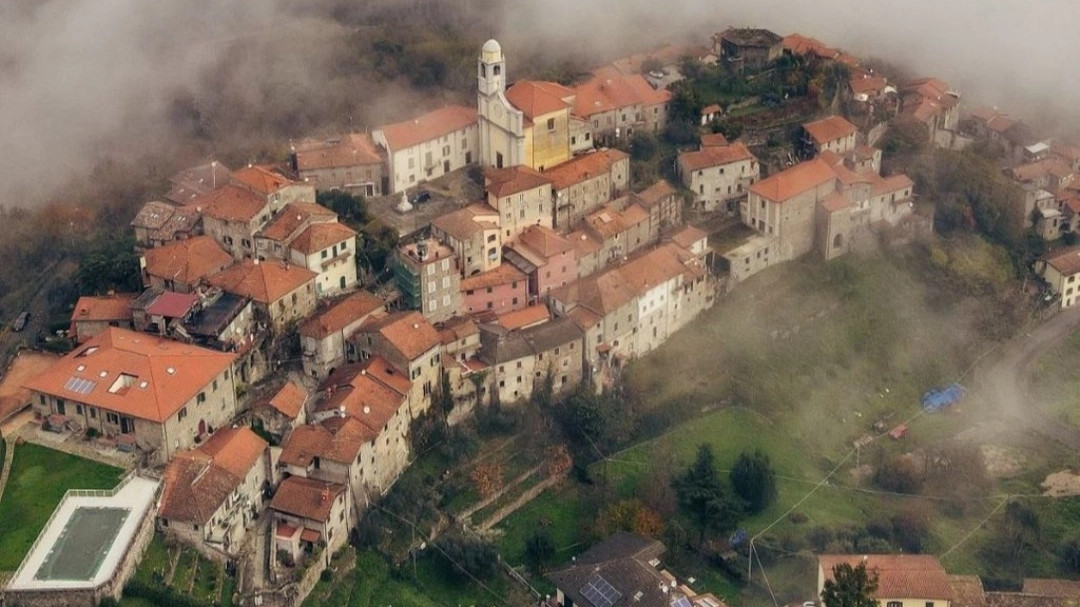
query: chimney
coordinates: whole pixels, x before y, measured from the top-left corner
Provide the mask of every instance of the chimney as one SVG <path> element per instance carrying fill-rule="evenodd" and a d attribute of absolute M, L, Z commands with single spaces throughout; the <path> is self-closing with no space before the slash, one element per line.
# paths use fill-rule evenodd
<path fill-rule="evenodd" d="M 427 241 L 419 241 L 417 244 L 417 251 L 420 261 L 425 261 L 427 257 Z"/>

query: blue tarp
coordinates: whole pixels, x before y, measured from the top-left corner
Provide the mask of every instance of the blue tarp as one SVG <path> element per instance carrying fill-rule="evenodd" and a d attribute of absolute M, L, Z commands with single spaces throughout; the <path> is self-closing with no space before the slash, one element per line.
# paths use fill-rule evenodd
<path fill-rule="evenodd" d="M 921 403 L 923 409 L 928 412 L 937 412 L 958 402 L 963 399 L 966 391 L 964 387 L 958 383 L 954 383 L 946 387 L 933 389 L 927 392 L 922 396 Z"/>

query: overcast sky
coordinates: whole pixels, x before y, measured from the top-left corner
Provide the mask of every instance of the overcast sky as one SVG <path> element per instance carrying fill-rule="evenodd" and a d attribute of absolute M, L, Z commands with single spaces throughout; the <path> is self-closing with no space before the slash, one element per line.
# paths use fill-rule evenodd
<path fill-rule="evenodd" d="M 0 204 L 22 205 L 89 167 L 108 139 L 126 130 L 147 136 L 166 133 L 160 127 L 168 100 L 179 89 L 198 86 L 200 75 L 218 65 L 223 49 L 238 36 L 271 32 L 292 20 L 279 8 L 285 0 L 261 0 L 256 3 L 233 0 L 0 0 L 0 148 L 5 152 L 0 167 Z M 1065 0 L 910 0 L 902 3 L 871 0 L 542 0 L 505 0 L 504 26 L 495 33 L 509 50 L 524 35 L 558 48 L 575 44 L 581 49 L 600 32 L 596 46 L 622 45 L 639 40 L 675 39 L 682 32 L 697 30 L 702 37 L 729 24 L 766 27 L 783 35 L 797 30 L 860 55 L 902 60 L 916 73 L 939 76 L 960 88 L 969 103 L 974 96 L 1024 117 L 1045 116 L 1048 108 L 1069 108 L 1080 101 L 1080 79 L 1071 62 L 1080 56 L 1080 2 Z"/>

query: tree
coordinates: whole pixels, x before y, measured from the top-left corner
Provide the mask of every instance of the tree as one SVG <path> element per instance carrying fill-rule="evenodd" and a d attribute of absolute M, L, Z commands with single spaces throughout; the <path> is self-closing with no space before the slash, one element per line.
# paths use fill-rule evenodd
<path fill-rule="evenodd" d="M 758 449 L 751 453 L 741 453 L 730 473 L 730 481 L 737 495 L 747 503 L 748 510 L 752 513 L 760 512 L 771 506 L 777 495 L 777 490 L 775 476 L 768 455 Z"/>
<path fill-rule="evenodd" d="M 450 414 L 454 406 L 454 397 L 448 371 L 444 369 L 440 375 L 440 380 L 439 389 L 436 398 L 436 404 L 443 417 Z"/>
<path fill-rule="evenodd" d="M 833 579 L 825 581 L 821 595 L 822 602 L 825 607 L 877 607 L 877 601 L 872 597 L 878 586 L 877 576 L 869 573 L 864 562 L 854 567 L 847 563 L 843 563 L 833 567 Z"/>
<path fill-rule="evenodd" d="M 637 161 L 649 161 L 654 158 L 659 148 L 659 143 L 655 135 L 646 131 L 636 131 L 631 137 L 629 146 L 631 158 Z"/>
<path fill-rule="evenodd" d="M 621 530 L 652 538 L 659 537 L 664 528 L 663 519 L 638 499 L 622 500 L 608 506 L 599 512 L 596 519 L 596 532 L 601 536 L 608 536 Z"/>
<path fill-rule="evenodd" d="M 1080 536 L 1075 535 L 1065 541 L 1058 547 L 1057 554 L 1061 559 L 1065 569 L 1072 573 L 1080 572 Z"/>
<path fill-rule="evenodd" d="M 77 278 L 83 292 L 94 294 L 101 294 L 111 290 L 115 291 L 130 292 L 138 291 L 141 286 L 141 282 L 138 258 L 134 251 L 134 241 L 130 238 L 104 239 L 83 256 L 80 262 Z"/>
<path fill-rule="evenodd" d="M 525 558 L 527 566 L 536 574 L 542 573 L 551 563 L 555 555 L 556 549 L 554 541 L 551 536 L 546 530 L 541 529 L 537 529 L 526 539 L 525 550 Z"/>
<path fill-rule="evenodd" d="M 496 571 L 498 560 L 498 553 L 492 545 L 479 539 L 472 539 L 454 534 L 446 534 L 439 540 L 438 545 L 444 557 L 457 569 L 481 580 L 490 579 Z"/>
<path fill-rule="evenodd" d="M 339 215 L 342 222 L 357 227 L 367 222 L 367 212 L 365 200 L 361 197 L 355 196 L 347 192 L 339 190 L 331 190 L 318 193 L 316 199 L 319 204 L 332 210 Z"/>
<path fill-rule="evenodd" d="M 397 246 L 399 238 L 396 230 L 388 226 L 382 226 L 370 232 L 366 231 L 360 235 L 361 245 L 360 249 L 364 258 L 368 261 L 374 276 L 380 276 L 386 269 L 390 254 Z"/>
<path fill-rule="evenodd" d="M 702 546 L 708 533 L 724 533 L 734 529 L 738 509 L 729 495 L 716 469 L 714 453 L 709 445 L 703 443 L 699 448 L 695 461 L 681 474 L 672 481 L 680 510 L 688 517 L 698 532 L 698 548 Z"/>

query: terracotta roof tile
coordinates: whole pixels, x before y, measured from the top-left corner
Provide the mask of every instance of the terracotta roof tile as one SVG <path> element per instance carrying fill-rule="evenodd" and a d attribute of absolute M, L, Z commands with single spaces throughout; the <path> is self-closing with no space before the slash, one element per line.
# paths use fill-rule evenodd
<path fill-rule="evenodd" d="M 700 145 L 702 148 L 714 146 L 728 146 L 730 143 L 722 133 L 711 133 L 700 136 Z"/>
<path fill-rule="evenodd" d="M 113 327 L 109 327 L 26 383 L 26 388 L 69 400 L 74 400 L 110 411 L 159 423 L 173 415 L 212 381 L 231 367 L 237 355 L 181 343 L 151 335 Z"/>
<path fill-rule="evenodd" d="M 217 431 L 205 442 L 195 449 L 175 454 L 163 472 L 164 487 L 158 515 L 169 520 L 206 524 L 218 509 L 224 504 L 231 494 L 243 484 L 248 475 L 264 455 L 268 446 L 266 442 L 247 427 L 227 427 Z"/>
<path fill-rule="evenodd" d="M 1049 579 L 1025 578 L 1023 581 L 1022 593 L 1037 595 L 1047 597 L 1059 597 L 1080 598 L 1080 581 L 1060 579 Z"/>
<path fill-rule="evenodd" d="M 134 219 L 129 223 L 133 227 L 154 230 L 162 228 L 177 210 L 175 205 L 159 201 L 150 201 L 143 205 Z"/>
<path fill-rule="evenodd" d="M 533 120 L 540 116 L 567 109 L 571 106 L 565 99 L 573 96 L 573 91 L 556 83 L 539 82 L 524 80 L 515 83 L 507 89 L 505 95 L 508 101 L 523 113 L 526 118 Z"/>
<path fill-rule="evenodd" d="M 981 106 L 971 110 L 969 115 L 973 118 L 977 119 L 983 122 L 988 122 L 994 118 L 1004 115 L 995 108 L 985 106 Z"/>
<path fill-rule="evenodd" d="M 485 183 L 487 192 L 499 198 L 541 187 L 552 183 L 550 178 L 527 166 L 524 165 L 497 169 L 488 169 L 485 173 Z"/>
<path fill-rule="evenodd" d="M 383 126 L 381 130 L 392 152 L 409 148 L 429 140 L 444 136 L 477 124 L 477 112 L 475 108 L 459 106 L 449 106 L 428 113 L 411 120 Z"/>
<path fill-rule="evenodd" d="M 811 37 L 807 37 L 797 33 L 793 33 L 783 38 L 782 43 L 785 50 L 795 55 L 802 55 L 813 54 L 824 59 L 834 59 L 839 53 L 839 51 L 826 45 L 820 41 Z"/>
<path fill-rule="evenodd" d="M 684 170 L 693 171 L 711 167 L 721 166 L 733 163 L 756 159 L 743 143 L 737 142 L 726 146 L 713 146 L 703 147 L 699 150 L 679 153 L 678 160 Z"/>
<path fill-rule="evenodd" d="M 305 202 L 293 202 L 284 206 L 259 233 L 258 237 L 280 242 L 285 242 L 307 221 L 315 221 L 328 222 L 337 220 L 337 214 L 332 210 L 315 203 Z"/>
<path fill-rule="evenodd" d="M 471 290 L 483 289 L 489 287 L 493 287 L 517 281 L 518 282 L 527 280 L 527 276 L 518 269 L 507 263 L 504 263 L 491 270 L 462 279 L 460 288 L 463 292 Z"/>
<path fill-rule="evenodd" d="M 363 319 L 367 316 L 385 309 L 385 301 L 378 297 L 365 291 L 359 291 L 335 303 L 328 309 L 316 315 L 302 323 L 299 328 L 299 335 L 320 339 L 343 330 L 349 325 Z"/>
<path fill-rule="evenodd" d="M 851 123 L 839 116 L 834 115 L 820 120 L 804 124 L 803 127 L 815 142 L 820 146 L 832 141 L 853 135 L 857 132 L 857 128 Z"/>
<path fill-rule="evenodd" d="M 947 575 L 946 578 L 953 595 L 952 602 L 950 607 L 985 607 L 985 595 L 981 578 L 975 575 Z"/>
<path fill-rule="evenodd" d="M 874 594 L 874 598 L 904 599 L 951 600 L 953 595 L 945 572 L 936 556 L 907 554 L 905 555 L 821 555 L 817 558 L 827 580 L 832 579 L 834 567 L 840 564 L 848 564 L 854 567 L 862 562 L 866 563 L 867 569 L 878 576 L 878 589 Z"/>
<path fill-rule="evenodd" d="M 650 186 L 644 190 L 636 194 L 639 203 L 646 209 L 652 208 L 664 200 L 674 195 L 675 189 L 665 180 L 660 180 Z"/>
<path fill-rule="evenodd" d="M 266 210 L 268 206 L 268 200 L 257 195 L 247 189 L 230 184 L 200 196 L 189 203 L 200 209 L 205 216 L 227 221 L 250 221 Z"/>
<path fill-rule="evenodd" d="M 271 304 L 309 283 L 314 281 L 318 274 L 300 266 L 278 262 L 262 262 L 246 258 L 242 263 L 237 264 L 208 278 L 208 283 L 230 293 L 251 299 L 262 304 Z"/>
<path fill-rule="evenodd" d="M 671 241 L 680 246 L 688 250 L 696 243 L 708 237 L 708 233 L 692 225 L 688 225 L 681 230 L 670 237 Z"/>
<path fill-rule="evenodd" d="M 596 114 L 639 105 L 648 106 L 665 103 L 671 99 L 671 93 L 666 90 L 655 90 L 641 75 L 625 75 L 615 68 L 609 66 L 595 70 L 591 79 L 575 87 L 574 115 L 585 118 Z"/>
<path fill-rule="evenodd" d="M 1066 277 L 1080 272 L 1080 247 L 1075 246 L 1056 250 L 1043 257 L 1044 261 Z"/>
<path fill-rule="evenodd" d="M 132 317 L 131 305 L 139 294 L 129 293 L 119 293 L 111 295 L 98 297 L 90 296 L 83 296 L 79 298 L 70 318 L 73 323 L 79 321 L 130 321 Z"/>
<path fill-rule="evenodd" d="M 605 240 L 626 231 L 650 218 L 648 212 L 638 205 L 632 204 L 621 211 L 617 210 L 613 205 L 609 205 L 586 216 L 584 220 L 587 226 L 599 236 Z"/>
<path fill-rule="evenodd" d="M 406 404 L 412 383 L 380 357 L 374 357 L 362 363 L 347 365 L 337 370 L 323 382 L 320 388 L 323 398 L 319 406 L 319 412 L 343 412 L 366 428 L 365 442 L 374 441 L 380 436 L 388 423 Z"/>
<path fill-rule="evenodd" d="M 234 172 L 232 176 L 234 180 L 246 186 L 264 197 L 279 191 L 285 187 L 296 183 L 269 167 L 256 165 L 244 168 Z"/>
<path fill-rule="evenodd" d="M 389 314 L 384 317 L 370 319 L 361 326 L 360 332 L 365 333 L 378 332 L 407 360 L 415 360 L 441 343 L 438 332 L 423 316 L 419 311 L 402 311 Z"/>
<path fill-rule="evenodd" d="M 461 316 L 456 316 L 440 323 L 436 327 L 439 332 L 440 338 L 443 345 L 448 345 L 465 338 L 477 334 L 479 331 L 475 321 L 470 318 Z"/>
<path fill-rule="evenodd" d="M 357 232 L 345 225 L 335 222 L 315 223 L 299 234 L 290 244 L 290 248 L 305 255 L 311 255 L 336 244 L 356 238 Z"/>
<path fill-rule="evenodd" d="M 179 293 L 166 291 L 158 296 L 145 310 L 146 314 L 154 316 L 161 316 L 174 319 L 183 318 L 194 311 L 200 300 L 199 295 L 191 293 Z"/>
<path fill-rule="evenodd" d="M 604 149 L 581 155 L 547 170 L 544 174 L 552 183 L 553 190 L 562 190 L 604 174 L 609 174 L 616 163 L 629 160 L 629 155 L 617 149 Z"/>
<path fill-rule="evenodd" d="M 533 225 L 525 229 L 518 238 L 518 242 L 527 246 L 545 259 L 550 259 L 565 252 L 572 251 L 574 247 L 567 239 L 550 228 L 539 225 Z"/>
<path fill-rule="evenodd" d="M 842 211 L 851 207 L 851 202 L 841 193 L 837 192 L 830 195 L 821 202 L 822 207 L 831 213 Z"/>
<path fill-rule="evenodd" d="M 751 192 L 774 202 L 781 203 L 795 196 L 837 178 L 833 168 L 823 161 L 815 158 L 809 161 L 803 162 L 771 176 L 751 186 Z"/>
<path fill-rule="evenodd" d="M 189 239 L 177 241 L 163 246 L 147 250 L 144 255 L 146 264 L 145 269 L 149 275 L 185 284 L 192 285 L 230 266 L 235 260 L 226 252 L 209 236 L 198 236 Z"/>
<path fill-rule="evenodd" d="M 546 322 L 552 318 L 546 306 L 542 304 L 537 304 L 514 311 L 503 314 L 498 316 L 498 324 L 508 330 L 512 330 L 525 328 Z"/>
<path fill-rule="evenodd" d="M 303 171 L 351 167 L 374 164 L 381 164 L 383 160 L 370 136 L 360 133 L 351 133 L 329 140 L 304 140 L 294 144 L 296 160 L 298 170 Z"/>
<path fill-rule="evenodd" d="M 185 205 L 200 196 L 225 185 L 229 182 L 231 172 L 228 167 L 216 160 L 208 163 L 180 171 L 169 179 L 172 186 L 165 196 L 166 199 L 180 205 Z"/>
<path fill-rule="evenodd" d="M 459 241 L 467 241 L 474 235 L 487 229 L 498 229 L 498 211 L 486 204 L 473 204 L 436 218 L 431 222 L 434 227 Z"/>
<path fill-rule="evenodd" d="M 325 523 L 329 517 L 335 500 L 346 490 L 345 486 L 292 475 L 281 482 L 270 504 L 270 508 L 276 511 L 306 519 Z"/>
<path fill-rule="evenodd" d="M 298 426 L 291 430 L 285 440 L 279 459 L 280 464 L 307 469 L 316 458 L 346 465 L 352 465 L 364 443 L 369 442 L 374 438 L 369 429 L 351 417 L 340 417 L 336 416 L 325 419 L 319 423 L 314 423 Z"/>
<path fill-rule="evenodd" d="M 287 381 L 278 392 L 267 401 L 268 405 L 281 413 L 290 419 L 296 419 L 303 408 L 308 398 L 308 394 L 305 389 L 293 381 Z"/>

